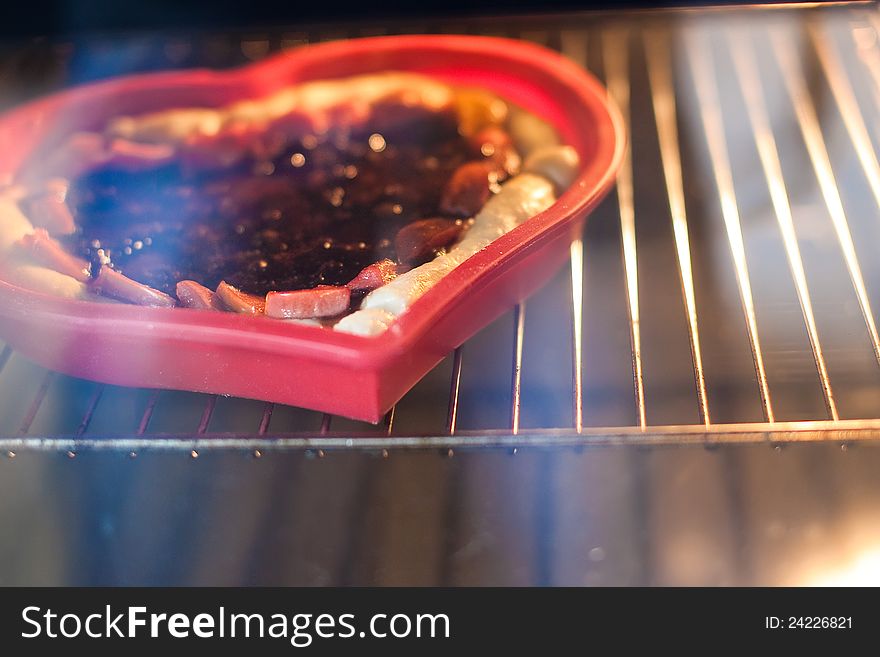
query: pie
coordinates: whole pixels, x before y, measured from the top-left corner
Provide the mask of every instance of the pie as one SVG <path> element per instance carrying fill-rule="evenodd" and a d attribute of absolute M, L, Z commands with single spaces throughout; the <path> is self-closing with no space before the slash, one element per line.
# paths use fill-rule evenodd
<path fill-rule="evenodd" d="M 0 190 L 0 277 L 19 286 L 67 297 L 154 306 L 244 313 L 373 336 L 387 329 L 412 303 L 461 262 L 550 205 L 571 183 L 579 169 L 578 155 L 540 118 L 486 91 L 449 85 L 424 75 L 390 72 L 292 85 L 274 94 L 215 108 L 178 107 L 144 115 L 115 117 L 101 131 L 72 133 L 48 156 L 26 168 Z"/>

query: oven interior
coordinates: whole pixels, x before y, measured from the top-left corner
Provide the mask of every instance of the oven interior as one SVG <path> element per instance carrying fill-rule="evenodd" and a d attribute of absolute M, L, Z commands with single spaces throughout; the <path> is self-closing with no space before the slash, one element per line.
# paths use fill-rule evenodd
<path fill-rule="evenodd" d="M 420 33 L 488 34 L 527 39 L 560 51 L 601 78 L 626 118 L 631 146 L 616 188 L 592 214 L 566 265 L 550 284 L 456 350 L 407 394 L 378 426 L 258 401 L 167 391 L 135 390 L 81 381 L 43 370 L 5 346 L 0 355 L 0 584 L 124 584 L 725 585 L 880 583 L 880 452 L 880 337 L 875 323 L 880 302 L 880 163 L 880 15 L 871 3 L 845 6 L 679 10 L 273 27 L 220 31 L 84 35 L 67 40 L 8 41 L 0 46 L 0 102 L 4 108 L 73 84 L 153 69 L 234 66 L 306 43 L 379 34 Z"/>

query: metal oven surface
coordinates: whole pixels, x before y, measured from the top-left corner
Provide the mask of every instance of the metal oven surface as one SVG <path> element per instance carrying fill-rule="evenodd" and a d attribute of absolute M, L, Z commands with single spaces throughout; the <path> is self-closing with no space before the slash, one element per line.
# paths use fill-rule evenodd
<path fill-rule="evenodd" d="M 3 105 L 78 82 L 152 68 L 236 65 L 300 43 L 381 33 L 458 32 L 513 36 L 556 48 L 603 79 L 628 120 L 632 149 L 615 191 L 592 216 L 565 269 L 547 287 L 457 350 L 409 393 L 379 426 L 254 401 L 97 385 L 45 372 L 7 348 L 0 353 L 0 528 L 0 583 L 361 584 L 796 584 L 880 577 L 880 537 L 877 508 L 880 423 L 880 343 L 874 317 L 880 305 L 880 164 L 880 16 L 872 4 L 841 7 L 662 12 L 481 19 L 414 24 L 253 28 L 250 32 L 89 37 L 66 43 L 8 43 L 0 53 Z"/>

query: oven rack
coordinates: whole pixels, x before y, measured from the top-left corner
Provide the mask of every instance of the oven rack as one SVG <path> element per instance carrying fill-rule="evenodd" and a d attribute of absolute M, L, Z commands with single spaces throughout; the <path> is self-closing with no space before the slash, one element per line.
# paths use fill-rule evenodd
<path fill-rule="evenodd" d="M 581 238 L 572 244 L 570 263 L 546 288 L 454 352 L 376 426 L 272 404 L 173 391 L 131 390 L 75 380 L 37 367 L 5 346 L 0 353 L 0 450 L 11 458 L 20 450 L 62 450 L 72 457 L 82 450 L 182 450 L 195 459 L 205 449 L 246 450 L 258 456 L 271 449 L 302 449 L 321 457 L 325 450 L 431 449 L 450 456 L 458 448 L 664 444 L 778 443 L 809 441 L 850 442 L 880 439 L 880 348 L 875 311 L 880 305 L 880 260 L 873 257 L 880 238 L 880 15 L 872 4 L 839 7 L 586 14 L 508 19 L 502 32 L 490 20 L 472 19 L 430 24 L 255 31 L 244 34 L 163 35 L 134 39 L 125 35 L 55 44 L 10 44 L 5 99 L 48 90 L 23 84 L 37 76 L 58 87 L 119 72 L 199 65 L 230 66 L 308 42 L 389 33 L 460 32 L 518 37 L 557 49 L 604 80 L 625 117 L 632 140 L 616 189 L 591 217 Z"/>

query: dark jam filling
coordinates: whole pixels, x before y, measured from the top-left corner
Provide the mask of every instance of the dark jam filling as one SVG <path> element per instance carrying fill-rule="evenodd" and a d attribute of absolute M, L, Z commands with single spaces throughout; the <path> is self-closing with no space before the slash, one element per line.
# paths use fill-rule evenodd
<path fill-rule="evenodd" d="M 471 158 L 467 141 L 459 135 L 455 121 L 448 114 L 430 113 L 397 134 L 362 131 L 345 136 L 338 133 L 323 140 L 310 136 L 294 141 L 273 158 L 260 161 L 250 157 L 228 169 L 192 172 L 179 162 L 153 170 L 130 172 L 104 168 L 72 181 L 67 199 L 77 224 L 77 233 L 63 240 L 69 250 L 95 263 L 108 264 L 135 280 L 173 295 L 177 281 L 191 279 L 213 289 L 223 280 L 249 293 L 263 295 L 272 290 L 296 290 L 322 285 L 344 285 L 368 265 L 384 258 L 396 259 L 394 236 L 408 222 L 443 215 L 439 207 L 442 190 L 456 167 Z"/>

